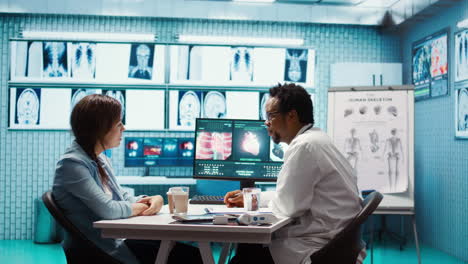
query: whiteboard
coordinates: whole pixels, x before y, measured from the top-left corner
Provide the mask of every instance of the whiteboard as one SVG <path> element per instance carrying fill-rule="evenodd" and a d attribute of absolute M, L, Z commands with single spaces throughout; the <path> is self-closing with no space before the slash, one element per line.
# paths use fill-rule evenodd
<path fill-rule="evenodd" d="M 413 86 L 368 86 L 364 87 L 337 87 L 329 89 L 328 98 L 328 133 L 337 147 L 348 160 L 353 168 L 357 176 L 359 190 L 376 190 L 384 194 L 384 199 L 378 208 L 395 209 L 414 209 L 414 97 Z"/>

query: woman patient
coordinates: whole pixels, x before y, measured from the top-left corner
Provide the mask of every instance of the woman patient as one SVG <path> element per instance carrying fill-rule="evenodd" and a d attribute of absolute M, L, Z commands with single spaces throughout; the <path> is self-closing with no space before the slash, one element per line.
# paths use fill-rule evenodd
<path fill-rule="evenodd" d="M 125 128 L 121 121 L 121 104 L 115 99 L 105 95 L 93 94 L 85 97 L 76 104 L 72 111 L 70 122 L 75 139 L 57 163 L 52 191 L 54 198 L 68 219 L 90 240 L 110 255 L 124 263 L 154 263 L 159 245 L 159 241 L 145 241 L 102 238 L 99 230 L 92 227 L 93 221 L 104 220 L 126 218 L 134 216 L 145 216 L 157 214 L 160 210 L 164 202 L 160 195 L 152 196 L 132 196 L 121 189 L 117 182 L 109 159 L 103 154 L 105 150 L 119 146 Z M 178 242 L 171 252 L 168 263 L 201 263 L 201 257 L 197 248 L 182 244 Z M 67 235 L 63 243 L 64 249 L 86 250 L 71 237 Z"/>

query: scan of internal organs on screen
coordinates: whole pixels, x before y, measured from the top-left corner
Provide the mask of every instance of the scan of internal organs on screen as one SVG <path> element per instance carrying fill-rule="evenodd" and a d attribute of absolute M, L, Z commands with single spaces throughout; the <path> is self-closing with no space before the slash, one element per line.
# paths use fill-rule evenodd
<path fill-rule="evenodd" d="M 198 132 L 200 133 L 197 139 L 196 155 L 196 159 L 217 160 L 224 160 L 228 159 L 231 155 L 232 139 L 232 133 L 226 132 Z"/>

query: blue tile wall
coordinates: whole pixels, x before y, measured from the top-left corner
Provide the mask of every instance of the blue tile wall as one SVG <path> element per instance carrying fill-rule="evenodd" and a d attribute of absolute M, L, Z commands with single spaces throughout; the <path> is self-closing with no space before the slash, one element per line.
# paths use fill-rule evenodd
<path fill-rule="evenodd" d="M 411 82 L 411 47 L 413 42 L 446 27 L 450 27 L 449 44 L 449 63 L 451 96 L 443 97 L 415 103 L 415 194 L 417 221 L 420 237 L 422 241 L 434 247 L 442 250 L 463 260 L 468 262 L 468 164 L 466 160 L 468 156 L 468 140 L 455 139 L 454 112 L 454 63 L 454 32 L 458 31 L 456 23 L 468 17 L 468 1 L 459 1 L 456 5 L 437 13 L 434 17 L 407 27 L 402 37 L 402 46 L 404 69 L 404 82 Z"/>
<path fill-rule="evenodd" d="M 262 22 L 212 21 L 201 20 L 113 17 L 46 15 L 24 15 L 0 14 L 0 26 L 2 41 L 0 47 L 0 86 L 0 239 L 31 239 L 33 222 L 33 200 L 51 187 L 56 160 L 73 139 L 69 132 L 61 131 L 11 131 L 7 130 L 8 102 L 8 38 L 17 37 L 17 33 L 20 28 L 27 30 L 110 32 L 146 32 L 157 33 L 160 41 L 172 41 L 174 34 L 178 33 L 276 37 L 292 38 L 297 37 L 304 38 L 307 46 L 313 47 L 317 50 L 316 85 L 316 99 L 315 114 L 318 127 L 326 128 L 327 106 L 327 90 L 329 86 L 330 64 L 337 62 L 401 62 L 399 37 L 379 32 L 375 27 Z M 123 146 L 112 151 L 112 159 L 117 175 L 143 175 L 144 168 L 123 168 Z M 191 168 L 158 168 L 151 171 L 152 175 L 191 176 Z M 165 136 L 166 132 L 157 132 L 147 133 L 127 133 L 128 136 Z M 185 136 L 193 136 L 189 133 L 176 135 Z"/>

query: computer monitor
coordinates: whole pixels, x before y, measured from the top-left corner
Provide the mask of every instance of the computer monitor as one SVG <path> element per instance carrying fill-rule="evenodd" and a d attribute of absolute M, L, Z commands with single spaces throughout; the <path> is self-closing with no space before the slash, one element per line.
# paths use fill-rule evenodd
<path fill-rule="evenodd" d="M 169 137 L 171 138 L 151 137 L 125 137 L 125 167 L 141 167 L 170 166 L 192 166 L 194 154 L 194 138 L 177 138 Z"/>
<path fill-rule="evenodd" d="M 237 180 L 241 181 L 241 188 L 254 186 L 255 181 L 276 181 L 279 172 L 281 168 L 284 151 L 280 146 L 273 143 L 268 134 L 264 121 L 260 120 L 213 119 L 204 119 L 196 118 L 195 141 L 195 153 L 193 173 L 193 178 L 200 179 Z"/>

